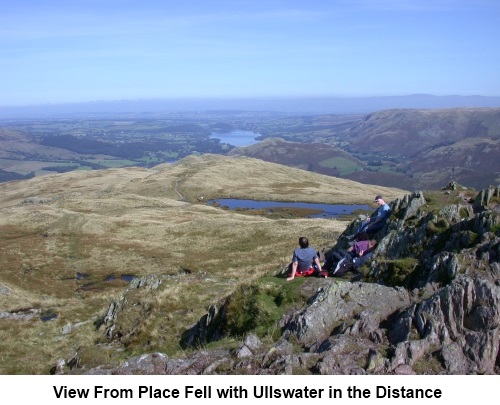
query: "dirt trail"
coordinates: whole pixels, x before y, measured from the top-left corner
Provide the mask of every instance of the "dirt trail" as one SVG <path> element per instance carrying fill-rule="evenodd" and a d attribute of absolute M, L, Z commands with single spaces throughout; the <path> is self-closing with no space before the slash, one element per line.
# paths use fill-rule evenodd
<path fill-rule="evenodd" d="M 183 194 L 179 191 L 178 186 L 180 181 L 184 180 L 187 176 L 188 175 L 184 175 L 181 180 L 179 178 L 175 181 L 174 186 L 174 190 L 175 192 L 178 196 L 180 201 L 186 201 L 186 200 Z"/>

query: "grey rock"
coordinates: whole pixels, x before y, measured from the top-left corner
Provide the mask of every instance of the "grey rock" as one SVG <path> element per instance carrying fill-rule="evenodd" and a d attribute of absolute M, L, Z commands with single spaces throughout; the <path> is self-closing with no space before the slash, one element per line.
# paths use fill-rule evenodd
<path fill-rule="evenodd" d="M 239 347 L 239 348 L 236 352 L 236 357 L 240 358 L 245 357 L 249 357 L 253 355 L 252 351 L 245 345 L 243 345 Z"/>
<path fill-rule="evenodd" d="M 262 345 L 262 343 L 261 341 L 255 334 L 251 333 L 246 336 L 244 343 L 250 350 L 255 350 L 259 349 Z"/>
<path fill-rule="evenodd" d="M 411 367 L 410 367 L 406 365 L 400 365 L 394 370 L 394 374 L 399 375 L 414 375 L 416 374 Z"/>
<path fill-rule="evenodd" d="M 11 293 L 9 292 L 11 292 L 9 288 L 8 288 L 2 284 L 0 284 L 0 295 L 7 295 Z"/>
<path fill-rule="evenodd" d="M 500 313 L 500 287 L 483 279 L 461 276 L 455 282 L 441 289 L 432 296 L 418 304 L 415 304 L 400 316 L 393 324 L 393 332 L 389 334 L 394 342 L 399 341 L 396 346 L 396 353 L 392 362 L 394 368 L 401 364 L 412 365 L 424 355 L 439 348 L 447 370 L 451 373 L 494 373 L 500 342 L 499 335 Z"/>
<path fill-rule="evenodd" d="M 62 334 L 65 335 L 71 333 L 72 329 L 72 327 L 71 323 L 68 322 L 62 329 Z"/>
<path fill-rule="evenodd" d="M 319 340 L 330 334 L 335 325 L 342 321 L 358 316 L 364 311 L 369 310 L 372 320 L 364 323 L 366 331 L 373 331 L 378 323 L 397 310 L 410 304 L 409 295 L 406 290 L 365 283 L 353 283 L 339 281 L 326 286 L 319 291 L 306 308 L 296 313 L 284 327 L 284 337 L 295 336 L 300 343 L 308 343 Z M 353 328 L 350 333 L 357 333 Z M 358 325 L 358 329 L 365 329 Z"/>
<path fill-rule="evenodd" d="M 153 353 L 149 354 L 146 354 L 130 358 L 126 361 L 117 369 L 116 374 L 143 374 L 147 375 L 164 374 L 168 360 L 168 356 L 162 353 Z"/>

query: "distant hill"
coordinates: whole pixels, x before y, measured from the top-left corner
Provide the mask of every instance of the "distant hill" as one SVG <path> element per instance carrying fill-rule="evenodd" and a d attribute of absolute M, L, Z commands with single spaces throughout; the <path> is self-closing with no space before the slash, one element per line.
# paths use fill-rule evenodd
<path fill-rule="evenodd" d="M 369 115 L 341 135 L 349 144 L 346 149 L 352 153 L 366 153 L 391 158 L 397 162 L 397 168 L 406 178 L 411 179 L 414 189 L 423 188 L 439 188 L 451 180 L 455 180 L 462 184 L 479 189 L 495 184 L 500 180 L 500 109 L 482 109 L 469 108 L 465 109 L 407 110 L 390 110 L 377 112 Z M 354 175 L 350 177 L 359 180 L 359 176 Z"/>
<path fill-rule="evenodd" d="M 180 113 L 169 118 L 160 119 L 160 109 L 155 118 L 74 119 L 2 121 L 0 127 L 0 182 L 55 171 L 100 169 L 105 167 L 136 166 L 150 167 L 165 162 L 170 162 L 192 154 L 229 154 L 233 156 L 246 156 L 367 184 L 416 190 L 441 188 L 453 180 L 469 188 L 481 189 L 500 183 L 500 108 L 473 108 L 394 109 L 380 110 L 366 114 L 326 114 L 321 115 L 245 112 Z M 236 148 L 209 137 L 215 129 L 226 132 L 236 128 L 256 133 L 263 142 L 248 147 Z M 413 100 L 425 100 L 424 95 Z M 101 114 L 107 115 L 105 107 Z"/>
<path fill-rule="evenodd" d="M 369 150 L 377 153 L 381 153 L 412 158 L 437 148 L 451 145 L 469 138 L 480 139 L 500 139 L 500 109 L 483 109 L 469 108 L 467 109 L 434 109 L 428 110 L 402 109 L 379 111 L 366 116 L 359 122 L 344 132 L 343 137 L 350 142 L 349 151 Z"/>
<path fill-rule="evenodd" d="M 269 111 L 293 113 L 325 114 L 330 113 L 340 114 L 365 113 L 386 109 L 403 108 L 431 109 L 440 108 L 493 107 L 500 107 L 500 97 L 492 97 L 475 95 L 471 96 L 436 96 L 424 94 L 401 96 L 365 97 L 278 97 L 223 99 L 197 98 L 185 99 L 124 100 L 65 104 L 52 104 L 25 106 L 0 106 L 0 119 L 23 118 L 46 118 L 86 116 L 101 117 L 122 115 L 148 117 L 154 114 L 166 114 L 170 112 L 189 111 L 237 110 L 256 111 Z"/>
<path fill-rule="evenodd" d="M 325 129 L 317 137 L 319 143 L 314 142 L 315 136 L 308 136 L 306 144 L 273 140 L 249 147 L 232 149 L 231 155 L 244 155 L 350 179 L 364 183 L 416 190 L 441 188 L 451 181 L 456 181 L 465 186 L 479 189 L 500 183 L 500 108 L 462 108 L 458 109 L 401 109 L 377 111 L 351 123 L 347 129 L 329 131 Z"/>
<path fill-rule="evenodd" d="M 352 171 L 364 167 L 364 163 L 340 149 L 332 146 L 319 143 L 315 143 L 307 144 L 295 142 L 288 142 L 279 138 L 269 138 L 257 144 L 245 147 L 236 148 L 229 152 L 229 156 L 245 156 L 258 158 L 266 161 L 300 168 L 318 173 L 339 177 L 344 174 L 341 168 L 350 167 Z"/>

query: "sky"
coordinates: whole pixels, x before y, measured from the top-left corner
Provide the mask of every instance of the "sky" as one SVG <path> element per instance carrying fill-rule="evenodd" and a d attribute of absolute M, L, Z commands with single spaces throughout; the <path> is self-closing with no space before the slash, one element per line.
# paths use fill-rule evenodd
<path fill-rule="evenodd" d="M 7 1 L 0 1 L 0 106 L 148 99 L 285 97 L 362 97 L 419 94 L 500 96 L 500 3 L 496 0 L 277 0 L 26 0 Z"/>

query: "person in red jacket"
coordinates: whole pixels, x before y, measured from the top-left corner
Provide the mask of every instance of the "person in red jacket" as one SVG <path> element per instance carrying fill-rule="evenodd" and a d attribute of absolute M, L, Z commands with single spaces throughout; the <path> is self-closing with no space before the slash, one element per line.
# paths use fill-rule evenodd
<path fill-rule="evenodd" d="M 321 269 L 321 264 L 317 252 L 313 247 L 309 247 L 309 240 L 305 237 L 301 236 L 299 239 L 299 246 L 301 247 L 295 249 L 293 254 L 292 261 L 292 271 L 291 275 L 287 279 L 288 282 L 294 279 L 297 273 L 301 273 L 303 272 L 312 270 L 311 273 L 315 271 L 313 267 L 313 263 L 316 264 L 318 271 L 322 270 Z"/>

